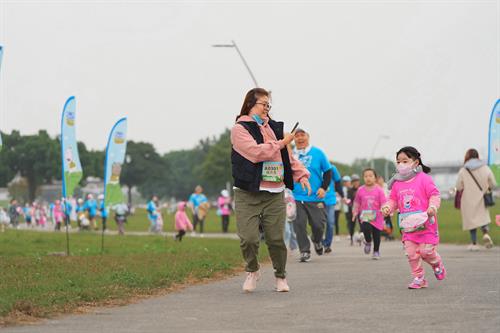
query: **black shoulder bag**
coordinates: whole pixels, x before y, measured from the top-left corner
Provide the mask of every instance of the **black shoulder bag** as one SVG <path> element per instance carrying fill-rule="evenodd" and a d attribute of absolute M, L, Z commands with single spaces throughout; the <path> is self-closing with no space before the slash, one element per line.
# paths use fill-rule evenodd
<path fill-rule="evenodd" d="M 483 194 L 484 203 L 486 207 L 490 207 L 495 205 L 492 192 L 490 188 L 488 188 L 487 192 Z M 466 168 L 466 169 L 469 173 L 479 188 L 481 192 L 483 192 L 482 188 L 470 170 L 471 169 Z"/>

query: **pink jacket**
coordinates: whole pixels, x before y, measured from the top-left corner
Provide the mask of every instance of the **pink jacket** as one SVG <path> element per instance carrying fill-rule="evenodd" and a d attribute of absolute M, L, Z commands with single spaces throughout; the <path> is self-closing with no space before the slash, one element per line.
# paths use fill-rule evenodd
<path fill-rule="evenodd" d="M 64 219 L 64 215 L 63 208 L 62 204 L 59 203 L 54 205 L 53 213 L 54 215 L 54 219 L 57 221 L 61 221 Z"/>
<path fill-rule="evenodd" d="M 220 196 L 218 199 L 218 207 L 220 211 L 221 215 L 230 215 L 231 213 L 231 198 L 229 197 Z"/>
<path fill-rule="evenodd" d="M 178 207 L 177 211 L 175 215 L 175 228 L 177 231 L 182 230 L 193 230 L 193 227 L 185 211 L 186 203 L 181 201 L 178 205 Z"/>
<path fill-rule="evenodd" d="M 268 124 L 268 119 L 264 119 L 264 124 L 260 126 L 260 130 L 264 139 L 264 143 L 258 144 L 248 131 L 241 125 L 235 124 L 231 131 L 231 142 L 235 151 L 251 162 L 256 163 L 269 161 L 270 162 L 282 162 L 280 150 L 286 147 L 282 140 L 277 140 L 276 136 L 271 128 Z M 304 177 L 309 178 L 310 173 L 301 162 L 294 158 L 292 152 L 288 149 L 292 169 L 294 182 L 298 182 Z M 284 182 L 279 183 L 262 181 L 260 185 L 261 189 L 269 189 L 284 187 Z M 253 118 L 249 116 L 241 116 L 237 121 L 256 122 Z"/>
<path fill-rule="evenodd" d="M 414 178 L 407 181 L 398 181 L 393 184 L 388 202 L 383 205 L 389 207 L 391 212 L 398 210 L 400 214 L 405 214 L 415 212 L 426 212 L 429 207 L 433 207 L 437 210 L 440 205 L 440 193 L 430 176 L 420 171 Z M 433 219 L 427 219 L 424 230 L 407 233 L 403 232 L 402 236 L 402 241 L 411 241 L 418 244 L 439 244 L 438 220 L 436 215 Z"/>

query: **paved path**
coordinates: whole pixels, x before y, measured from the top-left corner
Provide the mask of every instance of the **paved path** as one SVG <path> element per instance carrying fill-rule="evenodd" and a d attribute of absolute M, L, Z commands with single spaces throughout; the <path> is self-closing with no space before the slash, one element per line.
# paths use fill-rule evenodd
<path fill-rule="evenodd" d="M 34 326 L 5 328 L 2 332 L 184 332 L 395 332 L 500 332 L 500 252 L 498 248 L 472 253 L 461 247 L 448 245 L 439 247 L 449 274 L 447 280 L 437 282 L 433 276 L 429 275 L 430 287 L 423 290 L 408 290 L 409 268 L 399 242 L 382 243 L 382 260 L 374 261 L 363 255 L 359 246 L 351 247 L 344 241 L 335 244 L 334 254 L 316 257 L 310 263 L 298 263 L 291 256 L 288 268 L 290 285 L 292 289 L 290 293 L 277 293 L 272 290 L 274 281 L 270 266 L 263 267 L 263 276 L 257 291 L 251 294 L 245 294 L 240 291 L 243 275 L 206 285 L 194 286 L 166 296 L 152 298 L 133 305 L 108 309 L 99 307 L 93 314 L 66 316 Z"/>
<path fill-rule="evenodd" d="M 207 232 L 202 234 L 198 233 L 188 232 L 184 237 L 207 238 L 220 238 L 239 239 L 236 233 L 225 233 Z M 65 229 L 64 227 L 59 231 L 55 231 L 53 226 L 49 226 L 45 228 L 30 228 L 24 223 L 20 224 L 18 230 L 23 231 L 27 231 L 49 233 L 65 233 Z M 149 236 L 156 235 L 169 236 L 173 237 L 178 233 L 174 232 L 170 232 L 152 233 L 148 231 L 125 231 L 125 235 L 142 236 Z M 103 232 L 100 230 L 94 231 L 96 230 L 81 231 L 77 228 L 73 227 L 74 228 L 70 228 L 68 232 L 72 234 L 80 233 L 84 234 L 86 233 L 99 234 L 99 235 Z M 115 236 L 118 235 L 118 231 L 109 229 L 105 231 L 105 235 L 111 235 Z"/>

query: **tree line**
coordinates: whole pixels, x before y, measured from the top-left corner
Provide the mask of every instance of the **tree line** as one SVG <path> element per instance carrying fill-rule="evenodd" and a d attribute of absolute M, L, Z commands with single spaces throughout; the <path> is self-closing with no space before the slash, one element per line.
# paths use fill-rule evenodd
<path fill-rule="evenodd" d="M 230 132 L 227 128 L 223 133 L 216 137 L 201 139 L 194 148 L 168 152 L 164 154 L 160 154 L 151 143 L 144 142 L 128 141 L 127 146 L 127 156 L 121 175 L 121 183 L 129 189 L 129 195 L 132 187 L 136 187 L 145 199 L 155 194 L 163 198 L 174 197 L 178 199 L 186 199 L 197 184 L 201 184 L 208 196 L 216 196 L 228 183 L 232 183 L 230 154 L 231 150 Z M 2 133 L 3 147 L 0 153 L 0 187 L 5 187 L 18 173 L 26 180 L 29 200 L 32 201 L 36 198 L 37 190 L 41 185 L 50 184 L 57 180 L 61 181 L 61 153 L 59 137 L 52 137 L 44 130 L 40 130 L 36 135 L 23 135 L 15 129 L 10 134 Z M 105 151 L 88 149 L 83 142 L 78 142 L 78 149 L 83 171 L 82 186 L 84 186 L 86 178 L 90 176 L 103 178 L 104 170 Z M 370 162 L 366 159 L 357 159 L 350 165 L 333 161 L 342 175 L 360 173 Z M 378 158 L 375 162 L 375 169 L 383 175 L 386 161 Z M 394 172 L 394 166 L 390 162 L 390 172 Z"/>

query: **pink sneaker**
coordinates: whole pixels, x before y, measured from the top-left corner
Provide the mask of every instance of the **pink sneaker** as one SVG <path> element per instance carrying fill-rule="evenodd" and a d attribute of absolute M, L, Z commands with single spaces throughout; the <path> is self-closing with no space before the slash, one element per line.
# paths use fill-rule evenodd
<path fill-rule="evenodd" d="M 441 264 L 433 268 L 434 273 L 437 280 L 441 280 L 445 279 L 446 275 L 446 270 L 443 264 L 441 262 Z"/>
<path fill-rule="evenodd" d="M 255 271 L 257 272 L 247 272 L 247 276 L 245 281 L 243 285 L 243 291 L 247 292 L 251 292 L 255 290 L 256 288 L 257 281 L 260 279 L 260 271 Z"/>
<path fill-rule="evenodd" d="M 408 289 L 418 289 L 425 288 L 428 286 L 428 282 L 423 277 L 421 278 L 414 278 L 414 280 L 408 285 Z"/>
<path fill-rule="evenodd" d="M 276 291 L 279 292 L 289 292 L 290 290 L 290 288 L 287 282 L 286 278 L 276 278 Z"/>

